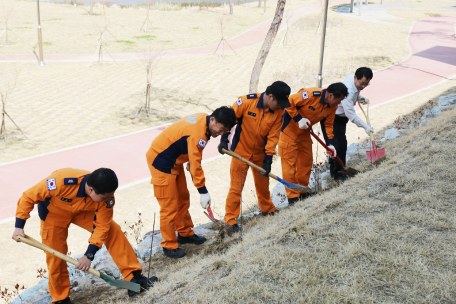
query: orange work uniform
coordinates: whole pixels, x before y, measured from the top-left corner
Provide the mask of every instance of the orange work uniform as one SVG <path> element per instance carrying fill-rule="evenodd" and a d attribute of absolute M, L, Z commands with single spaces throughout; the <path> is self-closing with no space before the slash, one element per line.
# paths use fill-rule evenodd
<path fill-rule="evenodd" d="M 176 229 L 182 237 L 189 237 L 193 235 L 193 223 L 189 212 L 190 198 L 183 166 L 184 162 L 189 162 L 193 182 L 200 194 L 208 193 L 205 184 L 205 178 L 201 163 L 203 150 L 210 138 L 209 127 L 210 115 L 199 113 L 182 118 L 168 127 L 154 139 L 146 155 L 148 166 L 152 176 L 151 182 L 154 186 L 154 194 L 160 206 L 160 230 L 163 237 L 162 247 L 172 250 L 178 248 Z"/>
<path fill-rule="evenodd" d="M 261 167 L 264 159 L 272 161 L 272 158 L 275 153 L 275 148 L 279 139 L 280 128 L 282 124 L 282 118 L 285 111 L 281 108 L 275 110 L 263 109 L 263 99 L 264 93 L 260 94 L 251 94 L 239 97 L 232 107 L 235 111 L 237 119 L 237 124 L 230 149 L 239 155 Z M 230 171 L 231 182 L 229 192 L 226 201 L 224 221 L 228 224 L 232 225 L 236 224 L 236 219 L 240 213 L 240 204 L 241 194 L 245 181 L 249 166 L 237 159 L 233 158 L 231 162 Z M 269 178 L 260 174 L 258 170 L 252 170 L 258 199 L 259 206 L 262 212 L 267 213 L 274 212 L 276 209 L 270 197 L 269 186 Z M 229 134 L 224 134 L 221 139 L 227 139 Z"/>
<path fill-rule="evenodd" d="M 309 133 L 299 128 L 298 122 L 303 118 L 307 118 L 313 125 L 320 122 L 324 138 L 327 145 L 332 145 L 333 137 L 333 123 L 337 106 L 330 107 L 324 103 L 326 91 L 326 89 L 314 88 L 306 88 L 299 91 L 295 94 L 291 95 L 289 99 L 291 106 L 285 111 L 282 131 L 278 145 L 278 151 L 281 158 L 282 174 L 285 181 L 305 186 L 308 186 L 313 161 L 312 150 L 312 141 Z M 286 188 L 288 199 L 299 197 L 300 192 Z"/>
<path fill-rule="evenodd" d="M 92 233 L 89 239 L 89 245 L 87 251 L 95 254 L 104 244 L 121 272 L 125 280 L 130 281 L 133 277 L 132 271 L 142 270 L 141 266 L 132 247 L 123 233 L 119 225 L 113 221 L 113 207 L 115 203 L 114 197 L 102 202 L 97 203 L 85 194 L 86 181 L 91 172 L 77 169 L 66 168 L 54 171 L 51 175 L 23 193 L 22 197 L 18 201 L 15 227 L 23 229 L 26 221 L 30 216 L 35 204 L 38 204 L 38 211 L 41 222 L 40 235 L 44 244 L 64 254 L 68 251 L 67 239 L 69 224 L 74 224 Z M 55 302 L 65 299 L 70 296 L 70 283 L 67 263 L 51 254 L 46 253 L 46 258 L 49 274 L 49 291 Z"/>

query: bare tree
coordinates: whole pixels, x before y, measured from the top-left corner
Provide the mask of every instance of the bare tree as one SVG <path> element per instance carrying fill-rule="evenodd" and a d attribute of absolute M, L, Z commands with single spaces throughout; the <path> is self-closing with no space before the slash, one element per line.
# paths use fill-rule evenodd
<path fill-rule="evenodd" d="M 264 0 L 264 10 L 263 15 L 267 14 L 266 13 L 266 0 Z"/>
<path fill-rule="evenodd" d="M 224 44 L 226 43 L 237 56 L 237 54 L 234 50 L 229 44 L 224 37 L 224 35 L 223 31 L 226 24 L 224 23 L 223 16 L 221 16 L 220 19 L 220 25 L 222 37 L 221 40 L 218 45 L 214 53 L 214 55 L 217 51 L 220 45 L 221 45 L 221 51 L 219 56 L 220 60 L 223 56 L 224 52 Z"/>
<path fill-rule="evenodd" d="M 2 9 L 4 14 L 4 18 L 3 16 L 5 26 L 1 32 L 0 33 L 0 38 L 4 33 L 5 35 L 5 43 L 9 43 L 8 38 L 8 31 L 9 31 L 15 35 L 22 41 L 23 41 L 17 34 L 8 27 L 8 22 L 10 19 L 11 18 L 14 7 L 10 5 L 6 5 L 4 1 L 2 3 Z"/>
<path fill-rule="evenodd" d="M 262 0 L 259 0 L 258 5 L 258 7 L 261 7 L 261 4 Z"/>
<path fill-rule="evenodd" d="M 147 33 L 148 27 L 149 25 L 152 29 L 152 24 L 149 18 L 149 14 L 151 7 L 151 6 L 153 3 L 153 1 L 151 0 L 144 0 L 147 12 L 146 18 L 141 28 L 140 29 L 141 32 L 144 27 L 144 33 Z"/>
<path fill-rule="evenodd" d="M 152 90 L 154 91 L 157 98 L 164 108 L 166 112 L 167 110 L 164 104 L 163 104 L 154 88 L 152 86 L 152 73 L 154 68 L 158 63 L 162 55 L 161 53 L 153 52 L 146 52 L 141 59 L 141 64 L 146 70 L 146 80 L 145 88 L 143 92 L 140 100 L 138 106 L 135 116 L 135 119 L 142 109 L 144 109 L 148 115 L 150 111 L 151 98 L 150 95 Z M 145 97 L 144 106 L 142 102 Z"/>
<path fill-rule="evenodd" d="M 12 77 L 0 77 L 7 80 L 3 84 L 3 85 L 0 89 L 0 97 L 2 104 L 1 114 L 2 118 L 0 130 L 0 136 L 3 136 L 4 141 L 7 141 L 6 118 L 9 118 L 14 124 L 22 133 L 28 140 L 28 138 L 22 130 L 15 122 L 9 114 L 7 113 L 6 108 L 7 99 L 16 87 L 18 73 L 15 69 L 12 73 L 11 71 Z M 9 72 L 4 72 L 7 73 Z M 4 76 L 6 75 L 1 75 Z"/>
<path fill-rule="evenodd" d="M 234 4 L 233 6 L 233 0 L 228 0 L 230 9 L 230 15 L 233 15 L 233 8 Z"/>
<path fill-rule="evenodd" d="M 249 89 L 250 93 L 257 92 L 260 74 L 263 66 L 278 30 L 282 20 L 285 6 L 286 0 L 278 0 L 278 2 L 275 14 L 269 30 L 267 34 L 261 49 L 260 50 L 253 69 L 250 81 L 250 87 Z"/>

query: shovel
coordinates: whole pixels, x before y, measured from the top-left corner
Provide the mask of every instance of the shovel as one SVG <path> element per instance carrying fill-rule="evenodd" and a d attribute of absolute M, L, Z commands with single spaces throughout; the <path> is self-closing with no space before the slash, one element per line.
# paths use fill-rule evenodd
<path fill-rule="evenodd" d="M 41 249 L 46 252 L 51 254 L 65 261 L 74 265 L 77 265 L 78 262 L 72 258 L 49 247 L 43 244 L 29 236 L 26 235 L 25 237 L 17 236 L 16 239 L 21 242 L 25 243 L 31 246 Z M 89 268 L 88 272 L 106 281 L 109 285 L 122 288 L 131 290 L 136 292 L 140 292 L 140 285 L 138 284 L 122 280 L 117 280 L 110 277 L 92 268 Z"/>
<path fill-rule="evenodd" d="M 274 179 L 278 181 L 284 185 L 289 189 L 301 192 L 313 192 L 313 189 L 309 187 L 306 187 L 299 185 L 291 183 L 285 181 L 279 177 L 269 172 L 269 176 Z M 247 160 L 235 153 L 229 150 L 223 149 L 222 150 L 223 152 L 245 163 L 263 173 L 267 172 L 261 167 L 260 167 L 253 163 Z"/>
<path fill-rule="evenodd" d="M 333 158 L 341 165 L 342 169 L 341 173 L 346 175 L 352 177 L 359 173 L 359 171 L 353 168 L 349 168 L 347 169 L 344 165 L 341 159 L 337 156 Z M 303 130 L 311 134 L 329 153 L 330 149 L 328 147 L 313 131 L 311 127 L 309 127 L 310 131 L 308 130 Z"/>
<path fill-rule="evenodd" d="M 377 149 L 376 146 L 375 142 L 373 138 L 373 132 L 370 132 L 370 137 L 372 145 L 372 151 L 366 151 L 366 153 L 367 157 L 372 164 L 373 164 L 378 160 L 384 158 L 386 155 L 385 149 Z M 368 115 L 369 108 L 369 104 L 368 103 L 367 110 L 367 115 L 358 100 L 358 104 L 364 115 L 369 126 L 370 126 L 370 121 Z"/>

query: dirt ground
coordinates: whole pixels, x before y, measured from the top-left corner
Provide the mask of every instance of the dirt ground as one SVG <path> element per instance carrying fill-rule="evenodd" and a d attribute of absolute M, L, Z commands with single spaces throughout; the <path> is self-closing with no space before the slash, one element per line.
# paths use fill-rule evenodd
<path fill-rule="evenodd" d="M 11 79 L 11 71 L 18 70 L 16 86 L 7 103 L 8 112 L 28 135 L 29 140 L 25 140 L 11 123 L 6 122 L 12 140 L 0 147 L 0 162 L 7 162 L 38 154 L 127 133 L 171 121 L 191 112 L 208 112 L 221 105 L 230 105 L 238 96 L 248 92 L 248 79 L 260 46 L 254 46 L 237 51 L 237 56 L 229 51 L 222 60 L 217 56 L 206 55 L 160 60 L 154 68 L 153 81 L 161 102 L 154 98 L 152 114 L 133 119 L 145 79 L 145 70 L 140 60 L 131 62 L 107 63 L 102 66 L 96 64 L 87 70 L 87 63 L 48 63 L 44 68 L 32 63 L 1 63 L 1 79 Z M 325 55 L 325 83 L 341 80 L 360 66 L 369 66 L 374 69 L 382 68 L 406 58 L 409 52 L 406 42 L 407 30 L 395 27 L 365 22 L 339 15 L 331 10 Z M 314 35 L 319 14 L 313 14 L 291 28 L 294 39 L 283 48 L 278 46 L 283 33 L 279 33 L 263 69 L 260 89 L 276 79 L 287 81 L 294 91 L 304 86 L 314 85 L 318 55 L 319 36 Z M 37 283 L 36 269 L 45 267 L 44 254 L 23 244 L 15 244 L 11 239 L 12 223 L 0 224 L 0 247 L 9 249 L 1 251 L 0 286 L 9 288 L 16 283 L 30 287 Z M 157 213 L 156 228 L 159 224 L 158 209 L 150 184 L 144 182 L 116 192 L 115 220 L 125 228 L 136 221 L 140 211 L 145 222 L 143 233 L 152 230 L 153 213 Z M 392 104 L 382 105 L 371 109 L 371 119 L 380 139 L 383 128 L 390 124 L 399 116 L 410 112 L 455 86 L 456 80 L 452 79 L 420 93 L 396 101 Z M 224 214 L 224 201 L 228 192 L 229 156 L 224 156 L 203 164 L 216 216 L 220 219 Z M 171 41 L 183 41 L 168 49 L 213 43 L 219 40 L 219 28 L 215 27 L 192 39 L 167 26 L 159 27 L 168 35 L 176 35 Z M 403 12 L 398 9 L 391 13 L 404 19 L 401 24 L 410 25 L 453 1 L 443 1 L 436 4 L 429 0 L 415 3 L 413 10 Z M 52 36 L 55 53 L 91 53 L 97 39 L 76 46 L 63 31 Z M 152 11 L 156 15 L 171 16 L 190 29 L 197 18 L 207 22 L 206 16 L 219 16 L 210 10 L 189 9 L 178 11 Z M 45 4 L 52 8 L 52 15 L 43 15 L 42 19 L 61 18 L 47 22 L 58 22 L 58 27 L 74 30 L 77 18 L 63 17 L 77 11 L 83 16 L 83 10 L 69 6 Z M 89 233 L 71 226 L 68 241 L 70 251 L 75 254 L 85 251 Z M 191 199 L 194 203 L 190 209 L 195 225 L 208 222 L 198 203 L 198 192 L 190 185 Z M 261 14 L 251 19 L 247 17 L 257 8 L 247 5 L 235 7 L 246 22 L 246 29 L 265 19 Z M 243 197 L 245 210 L 254 208 L 256 201 L 252 179 L 249 173 Z M 348 124 L 349 143 L 366 140 L 364 131 Z M 27 223 L 25 232 L 39 239 L 39 220 L 35 214 Z M 27 53 L 27 49 L 15 42 L 10 45 L 0 45 L 0 51 L 7 53 Z M 35 2 L 19 1 L 5 1 L 16 5 L 13 13 L 25 11 L 27 15 Z M 129 17 L 128 28 L 139 28 L 130 34 L 125 30 L 125 39 L 132 39 L 132 34 L 139 35 L 140 19 Z M 106 14 L 110 16 L 133 13 L 141 9 L 109 9 Z M 136 42 L 134 49 L 116 49 L 116 52 L 133 52 L 149 45 Z M 246 30 L 240 25 L 229 31 L 227 26 L 227 34 L 233 36 Z M 312 4 L 316 1 L 291 1 L 295 6 Z M 273 172 L 281 172 L 279 160 L 273 163 Z M 34 41 L 35 31 L 32 27 L 30 36 L 26 41 Z M 21 26 L 32 17 L 25 18 L 14 26 Z M 154 50 L 162 48 L 150 42 Z M 82 30 L 74 35 L 88 34 Z M 215 24 L 219 19 L 211 17 Z M 271 190 L 275 183 L 271 181 Z"/>

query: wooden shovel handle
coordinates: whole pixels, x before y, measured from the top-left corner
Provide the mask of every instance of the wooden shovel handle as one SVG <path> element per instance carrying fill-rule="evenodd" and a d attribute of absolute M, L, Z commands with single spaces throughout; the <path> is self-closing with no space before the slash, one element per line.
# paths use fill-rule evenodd
<path fill-rule="evenodd" d="M 224 149 L 222 149 L 223 152 L 235 158 L 244 162 L 253 168 L 263 173 L 267 172 L 262 168 L 240 156 L 232 151 Z M 278 181 L 277 176 L 271 173 L 269 173 L 269 176 Z"/>
<path fill-rule="evenodd" d="M 358 99 L 358 104 L 364 115 L 366 119 L 366 121 L 370 127 L 370 120 L 368 114 L 367 115 L 360 103 Z M 373 132 L 370 132 L 370 136 L 371 142 L 374 141 L 373 136 Z M 369 108 L 369 104 L 367 107 L 367 112 Z"/>
<path fill-rule="evenodd" d="M 42 250 L 55 256 L 63 260 L 76 266 L 78 262 L 72 258 L 47 246 L 27 235 L 25 235 L 25 237 L 18 236 L 15 238 L 19 241 Z M 88 272 L 95 275 L 95 276 L 100 277 L 100 272 L 92 268 L 89 268 Z"/>

